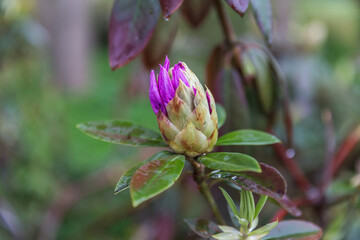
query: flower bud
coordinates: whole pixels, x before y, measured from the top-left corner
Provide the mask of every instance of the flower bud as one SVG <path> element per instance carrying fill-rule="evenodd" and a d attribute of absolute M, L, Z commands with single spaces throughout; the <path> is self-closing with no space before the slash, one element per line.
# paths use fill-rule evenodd
<path fill-rule="evenodd" d="M 207 152 L 211 152 L 217 140 L 218 134 L 217 125 L 218 121 L 214 99 L 211 93 L 206 87 L 206 91 L 194 73 L 189 69 L 185 63 L 180 62 L 169 69 L 170 63 L 167 56 L 163 67 L 160 64 L 160 72 L 156 79 L 154 71 L 151 71 L 150 78 L 150 82 L 149 97 L 153 110 L 157 117 L 158 124 L 163 137 L 171 149 L 177 153 L 184 154 L 191 157 L 194 157 Z"/>

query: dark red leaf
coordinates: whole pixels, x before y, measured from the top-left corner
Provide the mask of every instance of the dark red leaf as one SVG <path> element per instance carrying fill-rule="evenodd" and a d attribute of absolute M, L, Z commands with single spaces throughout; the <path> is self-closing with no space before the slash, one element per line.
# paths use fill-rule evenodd
<path fill-rule="evenodd" d="M 284 178 L 277 169 L 269 165 L 260 162 L 260 166 L 262 171 L 261 173 L 249 172 L 244 172 L 241 174 L 255 182 L 259 185 L 266 187 L 269 190 L 275 193 L 281 198 L 285 196 L 287 189 L 287 184 Z"/>
<path fill-rule="evenodd" d="M 137 56 L 145 47 L 149 41 L 153 33 L 160 14 L 160 3 L 156 0 L 116 0 L 113 7 L 110 20 L 109 31 L 109 57 L 110 65 L 113 70 L 125 65 Z"/>
<path fill-rule="evenodd" d="M 168 19 L 176 10 L 180 7 L 184 0 L 160 0 L 160 3 L 164 17 Z"/>
<path fill-rule="evenodd" d="M 248 8 L 250 0 L 226 0 L 226 1 L 230 6 L 233 9 L 237 12 L 238 12 L 242 17 Z"/>
<path fill-rule="evenodd" d="M 289 213 L 296 217 L 301 216 L 302 213 L 301 212 L 295 204 L 291 201 L 287 195 L 285 195 L 285 196 L 279 199 L 276 199 L 274 198 L 279 205 Z"/>
<path fill-rule="evenodd" d="M 184 16 L 190 24 L 194 27 L 196 27 L 200 25 L 206 17 L 213 3 L 213 0 L 184 0 L 181 10 Z"/>
<path fill-rule="evenodd" d="M 164 60 L 165 56 L 169 51 L 175 39 L 178 28 L 178 19 L 175 18 L 171 21 L 160 20 L 155 30 L 155 32 L 149 43 L 144 50 L 142 55 L 145 66 L 150 69 L 156 66 Z"/>
<path fill-rule="evenodd" d="M 278 170 L 266 164 L 260 163 L 262 171 L 261 173 L 247 172 L 238 173 L 226 172 L 215 172 L 209 176 L 212 178 L 225 180 L 229 181 L 240 187 L 258 194 L 269 196 L 275 200 L 285 209 L 291 214 L 295 216 L 301 215 L 301 211 L 290 201 L 286 195 L 286 191 L 287 185 L 285 180 Z"/>

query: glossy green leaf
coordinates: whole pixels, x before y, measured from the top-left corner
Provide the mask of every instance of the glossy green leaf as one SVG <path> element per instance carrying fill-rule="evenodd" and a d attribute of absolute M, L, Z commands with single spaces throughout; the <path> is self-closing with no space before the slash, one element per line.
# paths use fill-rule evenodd
<path fill-rule="evenodd" d="M 78 124 L 77 127 L 82 131 L 88 135 L 94 138 L 107 142 L 126 145 L 135 146 L 154 146 L 158 147 L 163 146 L 167 146 L 164 142 L 160 134 L 154 131 L 131 122 L 122 120 L 114 120 L 112 121 L 86 122 Z"/>
<path fill-rule="evenodd" d="M 240 214 L 239 210 L 231 197 L 223 188 L 219 187 L 228 204 L 231 209 L 232 213 L 234 213 L 234 215 L 240 218 L 241 217 Z"/>
<path fill-rule="evenodd" d="M 254 216 L 255 218 L 258 217 L 259 214 L 263 208 L 267 200 L 268 196 L 265 195 L 261 195 L 256 205 L 255 212 L 255 216 Z"/>
<path fill-rule="evenodd" d="M 280 141 L 278 138 L 270 134 L 261 131 L 248 129 L 242 129 L 244 130 L 239 130 L 231 132 L 220 137 L 217 142 L 216 144 L 217 146 L 228 145 L 266 145 L 270 144 L 279 143 Z"/>
<path fill-rule="evenodd" d="M 320 239 L 322 235 L 322 231 L 321 228 L 314 224 L 309 222 L 296 220 L 286 220 L 288 221 L 283 221 L 279 222 L 277 226 L 272 230 L 271 230 L 269 234 L 262 239 L 265 240 L 283 240 L 287 239 L 298 240 L 316 240 Z"/>
<path fill-rule="evenodd" d="M 249 190 L 242 189 L 240 195 L 241 196 L 240 201 L 240 209 L 239 209 L 241 217 L 246 219 L 251 224 L 254 219 L 255 211 L 255 207 L 254 200 L 252 192 L 248 191 Z"/>
<path fill-rule="evenodd" d="M 273 13 L 272 9 L 271 0 L 251 0 L 252 9 L 257 23 L 261 31 L 264 36 L 266 41 L 267 41 L 270 45 L 272 41 L 273 29 Z"/>
<path fill-rule="evenodd" d="M 216 223 L 213 222 L 205 219 L 186 219 L 185 222 L 193 232 L 197 234 L 199 236 L 205 239 L 210 239 L 212 235 L 217 233 L 221 232 L 221 231 Z"/>
<path fill-rule="evenodd" d="M 218 233 L 220 234 L 216 234 L 212 236 L 214 239 L 221 240 L 241 240 L 239 233 Z"/>
<path fill-rule="evenodd" d="M 242 235 L 237 229 L 230 226 L 222 225 L 217 226 L 224 232 L 220 233 L 219 233 L 212 236 L 214 239 L 221 240 L 240 240 L 242 239 Z"/>
<path fill-rule="evenodd" d="M 250 156 L 244 154 L 238 153 L 219 152 L 217 153 L 211 153 L 198 157 L 198 161 L 203 164 L 207 167 L 211 169 L 236 172 L 245 171 L 261 172 L 261 168 L 256 160 Z"/>
<path fill-rule="evenodd" d="M 223 106 L 217 103 L 216 106 L 216 110 L 218 117 L 218 129 L 220 129 L 222 127 L 226 120 L 226 112 Z"/>
<path fill-rule="evenodd" d="M 120 178 L 115 188 L 114 193 L 115 194 L 116 194 L 128 188 L 130 184 L 131 178 L 138 168 L 147 163 L 158 159 L 162 157 L 170 156 L 174 155 L 174 153 L 166 151 L 162 151 L 160 152 L 159 152 L 142 162 L 133 167 L 125 172 Z"/>
<path fill-rule="evenodd" d="M 161 157 L 156 160 L 150 162 L 143 165 L 136 170 L 131 180 L 130 185 L 130 193 L 132 201 L 133 206 L 135 207 L 147 200 L 161 193 L 173 185 L 180 175 L 184 166 L 185 162 L 185 155 L 173 155 L 171 156 Z"/>

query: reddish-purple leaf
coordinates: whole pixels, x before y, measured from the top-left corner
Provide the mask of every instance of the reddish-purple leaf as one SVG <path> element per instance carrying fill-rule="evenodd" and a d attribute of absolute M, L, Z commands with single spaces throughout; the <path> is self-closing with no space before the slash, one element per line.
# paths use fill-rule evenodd
<path fill-rule="evenodd" d="M 184 16 L 190 24 L 194 27 L 196 27 L 200 25 L 206 17 L 213 3 L 213 0 L 184 0 L 181 10 Z"/>
<path fill-rule="evenodd" d="M 242 16 L 243 16 L 248 8 L 250 0 L 226 0 L 226 1 L 230 6 L 233 9 L 237 12 Z"/>
<path fill-rule="evenodd" d="M 184 0 L 160 0 L 160 3 L 164 17 L 168 19 L 176 10 L 180 7 Z"/>
<path fill-rule="evenodd" d="M 156 0 L 116 0 L 113 7 L 110 20 L 109 31 L 109 55 L 110 65 L 113 70 L 125 65 L 137 56 L 145 48 L 153 33 L 160 14 L 160 3 Z"/>
<path fill-rule="evenodd" d="M 265 187 L 269 190 L 275 193 L 281 198 L 285 196 L 287 189 L 287 184 L 284 178 L 277 169 L 269 165 L 262 163 L 260 163 L 261 171 L 262 169 L 261 173 L 251 172 L 243 172 L 242 174 L 246 177 L 250 179 L 260 185 Z"/>
<path fill-rule="evenodd" d="M 284 196 L 284 197 L 277 199 L 274 198 L 279 205 L 288 212 L 294 216 L 297 216 L 295 217 L 301 216 L 302 213 L 301 212 L 295 204 L 291 201 L 287 195 Z"/>
<path fill-rule="evenodd" d="M 216 179 L 220 179 L 232 182 L 237 186 L 253 192 L 257 194 L 265 195 L 270 197 L 277 201 L 281 206 L 291 214 L 295 216 L 301 215 L 301 211 L 290 201 L 286 195 L 286 191 L 287 185 L 285 180 L 278 170 L 266 164 L 260 163 L 262 171 L 261 173 L 249 172 L 234 173 L 230 172 L 215 172 L 209 177 Z"/>
<path fill-rule="evenodd" d="M 166 54 L 169 54 L 169 51 L 175 39 L 178 28 L 178 18 L 175 18 L 170 21 L 166 21 L 161 19 L 156 27 L 155 32 L 149 43 L 144 50 L 142 55 L 144 64 L 147 68 L 151 69 L 158 66 L 158 64 L 163 63 Z"/>

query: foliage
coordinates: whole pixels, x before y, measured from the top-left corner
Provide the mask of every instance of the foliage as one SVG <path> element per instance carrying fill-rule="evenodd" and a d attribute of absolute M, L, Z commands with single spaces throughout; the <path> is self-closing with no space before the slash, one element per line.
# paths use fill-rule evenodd
<path fill-rule="evenodd" d="M 84 93 L 67 92 L 56 79 L 57 62 L 53 60 L 52 30 L 42 19 L 46 6 L 33 1 L 5 0 L 0 5 L 0 14 L 4 14 L 0 22 L 0 176 L 2 180 L 0 187 L 0 239 L 33 239 L 48 233 L 43 239 L 142 239 L 144 235 L 158 239 L 164 233 L 167 238 L 192 239 L 185 225 L 180 224 L 183 218 L 194 218 L 186 221 L 193 232 L 206 239 L 221 232 L 218 221 L 212 223 L 208 207 L 197 193 L 189 173 L 195 162 L 187 161 L 181 169 L 182 160 L 171 161 L 169 157 L 175 154 L 148 145 L 166 146 L 160 137 L 146 94 L 147 81 L 143 76 L 149 73 L 142 67 L 155 68 L 168 53 L 171 60 L 184 59 L 207 85 L 221 105 L 217 106 L 220 134 L 217 150 L 204 156 L 202 167 L 216 163 L 222 170 L 205 167 L 204 172 L 198 171 L 198 183 L 206 182 L 227 223 L 231 220 L 236 231 L 240 229 L 239 222 L 232 212 L 227 216 L 224 202 L 216 185 L 223 187 L 236 204 L 242 189 L 253 192 L 256 204 L 255 213 L 263 206 L 259 221 L 260 227 L 278 219 L 277 232 L 271 231 L 264 239 L 284 239 L 283 234 L 290 234 L 293 239 L 302 239 L 303 232 L 311 239 L 319 239 L 319 228 L 310 221 L 322 227 L 324 234 L 323 239 L 357 239 L 359 234 L 359 186 L 358 159 L 360 134 L 358 125 L 360 113 L 355 100 L 359 98 L 358 37 L 359 9 L 357 1 L 316 1 L 306 0 L 297 2 L 269 1 L 186 0 L 180 1 L 119 1 L 113 5 L 126 3 L 128 8 L 113 9 L 112 15 L 119 21 L 111 27 L 125 29 L 129 35 L 121 35 L 132 51 L 127 53 L 110 51 L 109 56 L 119 69 L 111 73 L 105 59 L 107 21 L 111 2 L 91 1 L 92 23 L 97 51 L 92 56 L 95 60 L 90 67 L 90 81 Z M 139 168 L 162 166 L 171 173 L 163 185 L 144 190 L 145 200 L 170 187 L 169 191 L 160 193 L 154 201 L 145 201 L 134 210 L 128 194 L 108 195 L 121 174 L 114 193 L 129 190 L 132 177 Z M 118 126 L 106 128 L 122 136 L 116 139 L 106 138 L 111 141 L 134 144 L 145 143 L 141 149 L 95 141 L 80 134 L 74 126 L 78 123 L 93 119 L 90 126 L 80 125 L 86 133 L 93 136 L 94 124 L 103 124 L 102 119 L 127 119 L 141 129 L 144 125 L 152 137 L 144 139 L 137 131 L 124 131 Z M 236 132 L 261 130 L 264 136 L 275 136 L 267 146 L 246 145 L 243 138 L 230 145 Z M 214 153 L 224 156 L 229 153 L 239 155 L 230 162 L 208 160 Z M 129 46 L 144 21 L 148 24 L 135 45 Z M 154 15 L 145 8 L 136 8 L 154 2 Z M 295 223 L 299 232 L 288 232 L 291 228 Z M 227 133 L 233 136 L 222 143 Z M 262 205 L 267 197 L 272 204 Z M 157 182 L 158 175 L 149 181 Z M 129 134 L 137 138 L 123 138 Z M 238 171 L 229 171 L 234 165 Z M 221 118 L 227 112 L 227 120 Z"/>

